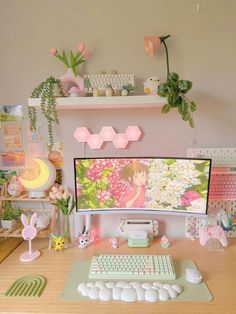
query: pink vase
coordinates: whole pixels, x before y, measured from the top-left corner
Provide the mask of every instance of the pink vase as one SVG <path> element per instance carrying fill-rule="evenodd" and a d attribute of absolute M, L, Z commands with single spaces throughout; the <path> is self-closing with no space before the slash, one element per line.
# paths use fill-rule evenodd
<path fill-rule="evenodd" d="M 83 92 L 84 86 L 83 79 L 81 76 L 77 75 L 76 76 L 71 68 L 68 68 L 67 72 L 63 75 L 60 78 L 61 81 L 63 86 L 63 89 L 66 95 L 69 96 L 70 94 L 69 92 L 72 87 L 76 87 L 77 89 L 78 96 L 83 96 L 84 94 L 84 90 Z"/>

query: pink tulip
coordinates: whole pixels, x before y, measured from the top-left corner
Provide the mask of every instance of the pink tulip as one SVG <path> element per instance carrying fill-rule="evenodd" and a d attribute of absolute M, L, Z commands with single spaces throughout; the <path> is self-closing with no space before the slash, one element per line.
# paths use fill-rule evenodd
<path fill-rule="evenodd" d="M 53 55 L 56 55 L 58 51 L 56 48 L 50 48 L 49 52 Z"/>
<path fill-rule="evenodd" d="M 85 44 L 82 42 L 80 43 L 79 44 L 77 47 L 78 52 L 82 53 L 86 48 Z"/>
<path fill-rule="evenodd" d="M 152 56 L 155 50 L 156 50 L 160 47 L 161 43 L 160 37 L 155 35 L 153 36 L 144 36 L 144 48 L 149 55 L 150 56 Z"/>
<path fill-rule="evenodd" d="M 59 200 L 62 199 L 63 196 L 61 192 L 57 192 L 56 194 L 56 198 Z"/>
<path fill-rule="evenodd" d="M 70 193 L 66 191 L 66 192 L 63 193 L 63 199 L 65 200 L 69 199 L 67 198 L 70 197 Z"/>
<path fill-rule="evenodd" d="M 52 192 L 50 192 L 49 195 L 52 200 L 55 200 L 56 198 L 56 194 Z"/>
<path fill-rule="evenodd" d="M 52 192 L 57 193 L 58 191 L 58 187 L 57 186 L 53 186 L 52 188 Z"/>
<path fill-rule="evenodd" d="M 81 52 L 81 54 L 86 61 L 89 57 L 91 53 L 89 53 L 91 52 L 86 49 L 83 49 L 85 50 Z"/>

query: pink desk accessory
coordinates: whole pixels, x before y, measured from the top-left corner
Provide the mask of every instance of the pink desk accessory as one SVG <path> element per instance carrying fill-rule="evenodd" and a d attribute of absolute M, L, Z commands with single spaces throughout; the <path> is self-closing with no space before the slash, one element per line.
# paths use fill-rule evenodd
<path fill-rule="evenodd" d="M 38 251 L 32 251 L 32 245 L 31 241 L 35 238 L 37 234 L 37 230 L 34 225 L 35 225 L 37 217 L 37 215 L 35 212 L 31 217 L 30 222 L 29 224 L 27 218 L 23 213 L 21 216 L 21 220 L 24 227 L 22 231 L 22 235 L 23 239 L 29 241 L 29 251 L 27 251 L 21 254 L 20 256 L 20 260 L 24 262 L 28 262 L 32 261 L 40 256 L 40 252 Z"/>
<path fill-rule="evenodd" d="M 226 236 L 222 227 L 218 225 L 206 225 L 208 226 L 203 226 L 202 229 L 200 236 L 200 244 L 204 246 L 207 244 L 208 240 L 213 239 L 214 239 L 218 240 L 221 244 L 222 246 L 226 247 L 228 243 Z"/>

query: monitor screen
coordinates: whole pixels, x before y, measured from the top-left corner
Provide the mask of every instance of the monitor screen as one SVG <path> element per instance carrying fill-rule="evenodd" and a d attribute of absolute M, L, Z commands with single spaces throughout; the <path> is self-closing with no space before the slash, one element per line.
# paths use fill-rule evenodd
<path fill-rule="evenodd" d="M 131 158 L 74 158 L 76 207 L 78 211 L 82 213 L 123 212 L 127 211 L 136 213 L 147 212 L 153 213 L 161 211 L 167 214 L 173 213 L 196 214 L 206 214 L 207 210 L 209 187 L 211 159 L 175 158 L 157 158 L 153 157 Z"/>

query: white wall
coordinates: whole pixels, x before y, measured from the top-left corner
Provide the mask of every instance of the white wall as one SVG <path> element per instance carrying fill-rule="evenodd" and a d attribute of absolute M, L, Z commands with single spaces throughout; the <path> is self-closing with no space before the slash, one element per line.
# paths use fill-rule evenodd
<path fill-rule="evenodd" d="M 163 48 L 151 58 L 147 56 L 143 48 L 143 35 L 156 35 L 171 34 L 168 44 L 171 70 L 180 73 L 183 78 L 193 81 L 191 96 L 198 104 L 198 109 L 195 115 L 196 128 L 192 130 L 181 120 L 175 111 L 163 116 L 158 109 L 149 110 L 100 110 L 64 111 L 59 113 L 60 126 L 56 131 L 56 140 L 64 142 L 64 185 L 73 189 L 73 157 L 82 156 L 82 146 L 77 143 L 73 137 L 76 126 L 87 126 L 95 133 L 100 131 L 102 125 L 112 125 L 120 132 L 124 131 L 128 125 L 138 125 L 142 128 L 144 135 L 141 142 L 131 144 L 128 150 L 115 150 L 111 144 L 107 143 L 101 151 L 87 149 L 87 156 L 142 156 L 146 155 L 167 156 L 185 156 L 187 148 L 195 145 L 201 147 L 235 147 L 234 135 L 236 130 L 235 119 L 235 74 L 236 66 L 235 59 L 236 43 L 234 31 L 236 25 L 235 18 L 236 2 L 232 0 L 225 1 L 213 0 L 200 1 L 202 9 L 198 12 L 196 8 L 197 1 L 189 0 L 148 0 L 144 1 L 130 0 L 96 0 L 92 1 L 72 0 L 20 0 L 0 0 L 0 103 L 12 104 L 17 103 L 25 104 L 33 88 L 50 75 L 58 77 L 66 71 L 64 65 L 48 53 L 49 48 L 54 47 L 68 51 L 75 48 L 78 42 L 85 41 L 94 54 L 81 69 L 81 73 L 95 73 L 102 69 L 108 71 L 115 69 L 122 73 L 134 73 L 137 79 L 138 91 L 142 92 L 142 81 L 153 75 L 158 76 L 161 80 L 165 79 L 166 72 L 165 57 Z M 161 232 L 171 236 L 184 236 L 184 219 L 180 217 L 161 216 Z M 116 225 L 118 216 L 110 215 L 96 218 L 102 235 L 111 235 Z M 28 146 L 25 140 L 24 147 Z"/>

